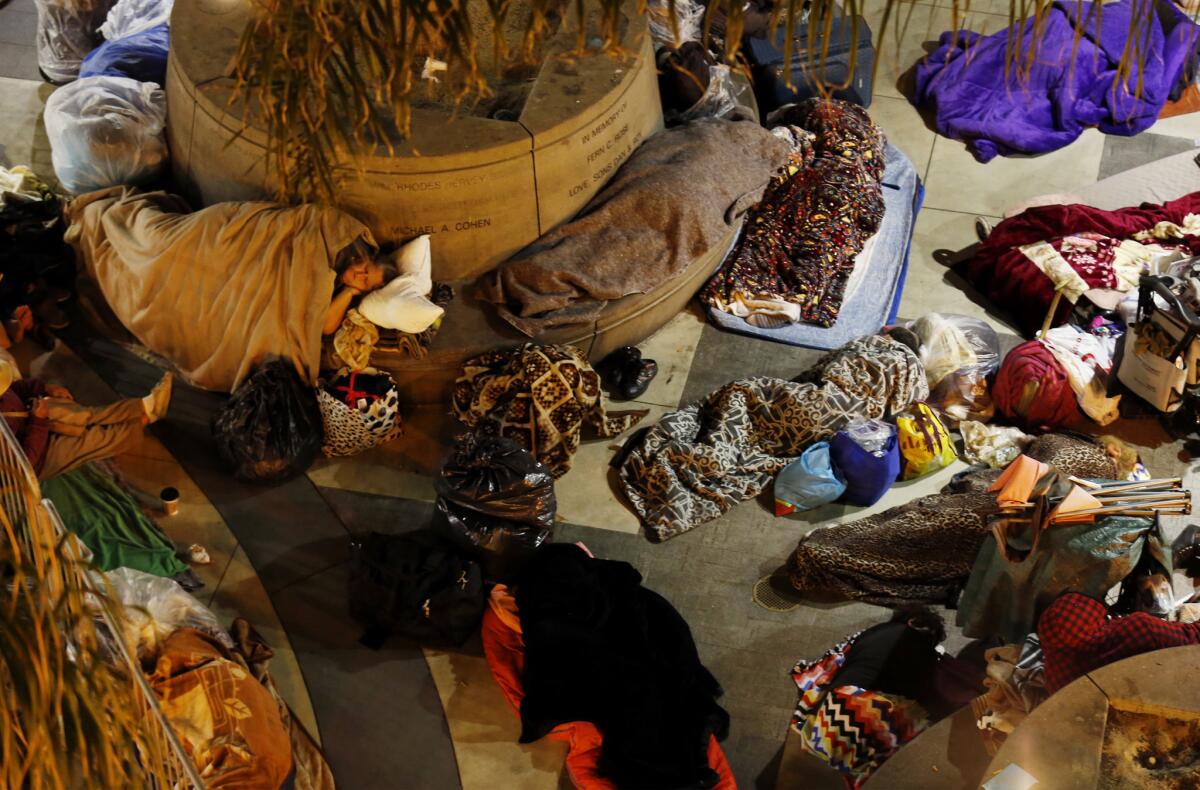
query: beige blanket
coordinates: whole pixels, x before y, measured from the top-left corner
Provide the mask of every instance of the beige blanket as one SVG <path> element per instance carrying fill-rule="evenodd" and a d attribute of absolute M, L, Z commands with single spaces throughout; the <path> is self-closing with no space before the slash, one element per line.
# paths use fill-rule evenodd
<path fill-rule="evenodd" d="M 304 380 L 314 383 L 319 369 L 323 318 L 332 298 L 335 277 L 332 268 L 338 252 L 360 237 L 373 244 L 368 228 L 339 210 L 312 206 L 289 207 L 261 202 L 221 203 L 192 213 L 181 199 L 163 192 L 143 193 L 132 187 L 117 187 L 80 196 L 69 204 L 66 239 L 76 250 L 82 267 L 96 283 L 116 316 L 147 348 L 173 362 L 195 386 L 231 392 L 262 361 L 276 356 L 291 359 Z"/>

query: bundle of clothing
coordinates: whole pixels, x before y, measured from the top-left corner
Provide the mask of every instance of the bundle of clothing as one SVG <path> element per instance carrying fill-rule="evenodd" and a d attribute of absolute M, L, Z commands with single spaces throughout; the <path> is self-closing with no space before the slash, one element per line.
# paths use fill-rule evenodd
<path fill-rule="evenodd" d="M 1028 430 L 1042 432 L 1070 426 L 1079 420 L 1079 409 L 1066 371 L 1047 345 L 1038 340 L 1031 340 L 1012 349 L 1006 356 L 995 379 L 993 391 L 999 412 L 1005 417 Z"/>
<path fill-rule="evenodd" d="M 1101 426 L 1107 425 L 1119 418 L 1120 395 L 1109 397 L 1107 393 L 1118 338 L 1110 334 L 1102 336 L 1090 333 L 1072 324 L 1065 324 L 1042 333 L 1040 337 L 1012 349 L 1005 358 L 997 376 L 994 389 L 997 404 L 1002 414 L 1033 430 L 1050 430 L 1071 425 L 1079 418 L 1081 412 Z"/>
<path fill-rule="evenodd" d="M 932 113 L 938 133 L 966 141 L 975 157 L 984 163 L 999 155 L 1045 153 L 1070 144 L 1088 127 L 1097 126 L 1105 133 L 1132 136 L 1153 125 L 1166 101 L 1182 92 L 1193 75 L 1195 50 L 1200 31 L 1184 10 L 1169 0 L 1121 0 L 1105 3 L 1056 0 L 1043 11 L 988 37 L 960 29 L 942 33 L 938 48 L 917 65 L 914 104 Z"/>
<path fill-rule="evenodd" d="M 531 453 L 557 478 L 568 472 L 584 426 L 589 425 L 600 437 L 614 437 L 625 431 L 647 414 L 646 409 L 607 414 L 600 378 L 577 348 L 567 346 L 527 344 L 518 348 L 487 353 L 465 362 L 463 373 L 456 381 L 452 396 L 452 407 L 456 418 L 481 435 L 508 437 Z"/>
<path fill-rule="evenodd" d="M 149 349 L 171 361 L 195 386 L 229 392 L 236 388 L 260 363 L 275 356 L 289 361 L 307 384 L 315 383 L 320 365 L 323 321 L 333 295 L 335 280 L 333 265 L 341 251 L 360 240 L 374 248 L 369 229 L 342 211 L 310 205 L 291 207 L 268 203 L 220 203 L 192 212 L 182 199 L 164 192 L 143 193 L 132 187 L 115 187 L 78 197 L 66 209 L 70 224 L 66 236 L 119 321 Z"/>
<path fill-rule="evenodd" d="M 129 655 L 136 656 L 158 700 L 159 707 L 209 788 L 294 787 L 298 790 L 333 790 L 333 775 L 319 748 L 279 695 L 267 669 L 274 652 L 244 619 L 235 620 L 229 632 L 222 628 L 214 613 L 172 581 L 125 568 L 105 574 L 104 581 L 111 597 L 121 603 L 120 633 L 103 636 L 102 644 L 115 661 L 116 647 L 108 640 L 121 638 Z"/>
<path fill-rule="evenodd" d="M 886 605 L 908 602 L 947 603 L 953 605 L 972 570 L 979 549 L 990 533 L 988 516 L 999 511 L 995 495 L 986 491 L 1001 474 L 997 469 L 975 470 L 959 475 L 939 494 L 925 496 L 866 518 L 816 529 L 800 541 L 787 566 L 792 587 L 805 595 L 828 595 Z M 1025 454 L 1072 476 L 1111 479 L 1116 467 L 1103 446 L 1088 437 L 1063 434 L 1048 434 L 1035 440 Z"/>
<path fill-rule="evenodd" d="M 951 426 L 963 420 L 989 421 L 995 412 L 988 388 L 988 377 L 998 369 L 1001 359 L 999 339 L 994 329 L 984 320 L 956 314 L 929 313 L 904 325 L 920 342 L 918 352 L 925 371 L 930 390 L 929 403 L 936 408 Z"/>
<path fill-rule="evenodd" d="M 814 661 L 800 660 L 791 672 L 800 694 L 791 726 L 800 737 L 801 747 L 843 774 L 849 787 L 859 788 L 890 755 L 930 725 L 967 704 L 982 691 L 983 670 L 938 651 L 937 645 L 945 639 L 944 624 L 938 614 L 924 607 L 904 607 L 896 611 L 891 620 L 851 636 Z"/>
<path fill-rule="evenodd" d="M 971 701 L 972 710 L 982 734 L 988 753 L 994 756 L 1003 742 L 1048 695 L 1045 685 L 1043 654 L 1036 633 L 1027 636 L 1023 642 L 986 649 L 984 654 L 987 665 L 983 683 L 988 691 Z"/>
<path fill-rule="evenodd" d="M 180 628 L 166 639 L 148 675 L 163 713 L 181 739 L 192 761 L 205 775 L 207 785 L 215 787 L 260 786 L 280 787 L 291 771 L 291 748 L 278 706 L 265 688 L 238 663 L 233 652 L 206 634 L 189 628 Z"/>
<path fill-rule="evenodd" d="M 898 413 L 928 394 L 924 370 L 912 348 L 885 336 L 862 337 L 824 356 L 795 382 L 764 377 L 734 381 L 684 409 L 666 415 L 626 450 L 619 474 L 624 493 L 653 539 L 666 540 L 715 518 L 739 502 L 754 497 L 813 442 L 832 437 L 854 417 L 876 418 Z"/>
<path fill-rule="evenodd" d="M 1044 654 L 1045 686 L 1050 693 L 1054 693 L 1074 680 L 1105 665 L 1139 654 L 1165 648 L 1200 644 L 1200 623 L 1170 622 L 1142 611 L 1122 616 L 1110 617 L 1108 608 L 1099 600 L 1074 592 L 1066 592 L 1054 601 L 1042 614 L 1038 621 L 1037 632 Z"/>
<path fill-rule="evenodd" d="M 1163 204 L 1148 204 L 1109 211 L 1076 204 L 1036 206 L 998 223 L 971 258 L 956 266 L 958 273 L 1003 311 L 1030 337 L 1036 334 L 1050 310 L 1057 291 L 1062 293 L 1050 325 L 1064 324 L 1081 296 L 1112 308 L 1125 293 L 1135 292 L 1142 274 L 1157 274 L 1172 261 L 1200 253 L 1200 193 L 1193 193 Z"/>
<path fill-rule="evenodd" d="M 664 790 L 701 787 L 729 790 L 737 786 L 717 742 L 728 732 L 729 716 L 715 701 L 722 693 L 718 682 L 701 663 L 687 623 L 666 599 L 642 586 L 640 574 L 627 563 L 596 559 L 576 544 L 547 544 L 536 551 L 511 591 L 501 585 L 495 589 L 483 626 L 484 650 L 491 670 L 507 699 L 520 710 L 523 744 L 548 736 L 569 741 L 567 769 L 575 786 L 596 790 L 623 788 Z"/>
<path fill-rule="evenodd" d="M 763 327 L 804 321 L 827 327 L 836 321 L 856 259 L 870 237 L 878 231 L 885 210 L 880 184 L 885 166 L 885 138 L 862 107 L 838 100 L 812 99 L 773 114 L 771 120 L 795 143 L 788 167 L 774 181 L 748 218 L 737 248 L 701 294 L 704 303 Z"/>
<path fill-rule="evenodd" d="M 746 209 L 758 200 L 773 173 L 784 164 L 789 146 L 755 122 L 711 119 L 688 123 L 659 132 L 637 147 L 608 183 L 572 220 L 546 234 L 478 282 L 481 298 L 496 305 L 501 316 L 519 330 L 532 338 L 555 326 L 594 322 L 609 301 L 651 291 L 683 273 L 691 263 L 728 239 Z"/>

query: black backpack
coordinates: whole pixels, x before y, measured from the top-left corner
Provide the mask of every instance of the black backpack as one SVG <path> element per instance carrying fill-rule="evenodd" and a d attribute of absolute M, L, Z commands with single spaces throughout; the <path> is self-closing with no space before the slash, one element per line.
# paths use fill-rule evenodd
<path fill-rule="evenodd" d="M 361 641 L 367 646 L 377 650 L 388 636 L 398 635 L 422 644 L 462 645 L 479 624 L 486 602 L 480 565 L 460 556 L 452 545 L 431 531 L 422 530 L 401 534 L 383 534 L 374 532 L 351 544 L 351 571 L 349 581 L 349 601 L 351 616 L 368 626 Z"/>

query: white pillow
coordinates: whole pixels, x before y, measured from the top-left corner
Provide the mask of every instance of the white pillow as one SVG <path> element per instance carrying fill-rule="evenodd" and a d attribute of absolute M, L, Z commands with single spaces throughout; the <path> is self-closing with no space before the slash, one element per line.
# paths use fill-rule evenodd
<path fill-rule="evenodd" d="M 378 326 L 410 333 L 418 333 L 425 330 L 443 315 L 444 310 L 427 299 L 432 288 L 430 239 L 428 235 L 423 235 L 408 243 L 392 254 L 392 261 L 400 272 L 399 276 L 381 288 L 366 295 L 358 307 L 360 313 L 368 320 Z"/>
<path fill-rule="evenodd" d="M 391 261 L 396 267 L 401 275 L 408 275 L 419 279 L 413 281 L 415 285 L 424 289 L 422 294 L 428 294 L 432 288 L 431 271 L 431 244 L 429 234 L 424 234 L 414 239 L 390 254 Z"/>

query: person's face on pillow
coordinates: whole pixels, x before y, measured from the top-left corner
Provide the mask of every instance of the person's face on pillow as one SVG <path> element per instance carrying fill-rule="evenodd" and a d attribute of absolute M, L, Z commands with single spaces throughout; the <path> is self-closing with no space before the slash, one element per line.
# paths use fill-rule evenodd
<path fill-rule="evenodd" d="M 384 279 L 384 269 L 368 256 L 357 260 L 344 271 L 340 279 L 343 284 L 364 292 L 372 291 L 382 286 Z"/>

